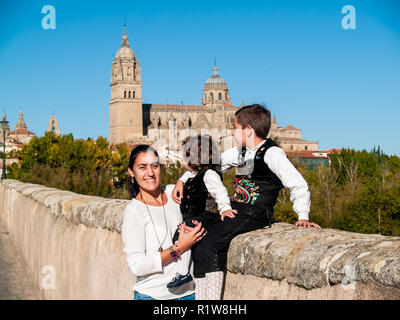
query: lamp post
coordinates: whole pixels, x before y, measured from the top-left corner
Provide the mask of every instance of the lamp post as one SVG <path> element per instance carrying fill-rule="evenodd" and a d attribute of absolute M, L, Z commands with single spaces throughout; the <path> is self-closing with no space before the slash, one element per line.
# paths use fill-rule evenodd
<path fill-rule="evenodd" d="M 3 132 L 3 166 L 2 175 L 2 179 L 6 179 L 6 158 L 5 147 L 6 129 L 8 126 L 8 122 L 5 118 L 5 116 L 3 116 L 3 118 L 1 122 L 0 121 Z"/>

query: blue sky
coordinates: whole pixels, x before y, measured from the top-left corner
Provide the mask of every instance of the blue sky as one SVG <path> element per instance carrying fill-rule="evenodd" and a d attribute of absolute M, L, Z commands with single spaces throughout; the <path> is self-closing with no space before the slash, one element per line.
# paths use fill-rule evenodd
<path fill-rule="evenodd" d="M 141 64 L 144 103 L 200 104 L 204 82 L 211 74 L 215 56 L 221 75 L 227 82 L 233 104 L 238 106 L 242 103 L 266 103 L 282 127 L 290 124 L 301 129 L 303 138 L 319 141 L 320 149 L 349 147 L 370 150 L 379 144 L 385 153 L 400 155 L 398 120 L 400 116 L 400 1 L 379 0 L 269 1 L 121 1 L 71 1 L 48 0 L 12 1 L 0 0 L 0 112 L 4 109 L 13 129 L 21 109 L 29 129 L 39 136 L 43 135 L 52 112 L 57 116 L 62 133 L 71 133 L 78 138 L 108 136 L 111 62 L 120 45 L 125 18 L 130 44 Z M 56 30 L 44 30 L 41 26 L 43 6 L 51 4 L 56 8 Z M 341 23 L 344 16 L 341 12 L 343 5 L 352 5 L 356 11 L 356 30 L 343 29 Z"/>

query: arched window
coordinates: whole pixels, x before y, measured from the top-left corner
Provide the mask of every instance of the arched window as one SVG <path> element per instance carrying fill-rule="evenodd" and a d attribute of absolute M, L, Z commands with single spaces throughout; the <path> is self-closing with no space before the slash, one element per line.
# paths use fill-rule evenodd
<path fill-rule="evenodd" d="M 229 100 L 227 98 L 227 93 L 225 93 L 225 100 Z"/>
<path fill-rule="evenodd" d="M 211 91 L 210 96 L 211 100 L 213 100 L 213 93 Z"/>
<path fill-rule="evenodd" d="M 218 99 L 221 100 L 222 100 L 222 93 L 218 93 Z"/>
<path fill-rule="evenodd" d="M 128 91 L 128 98 L 131 98 L 131 91 Z"/>
<path fill-rule="evenodd" d="M 124 91 L 124 98 L 126 98 L 126 91 Z"/>
<path fill-rule="evenodd" d="M 135 98 L 135 91 L 133 91 L 132 94 L 132 98 Z"/>
<path fill-rule="evenodd" d="M 308 150 L 308 146 L 306 144 L 305 149 L 306 150 Z"/>
<path fill-rule="evenodd" d="M 207 96 L 205 92 L 204 96 L 204 100 L 207 100 Z"/>
<path fill-rule="evenodd" d="M 291 145 L 290 150 L 293 150 L 293 145 Z"/>
<path fill-rule="evenodd" d="M 192 121 L 190 117 L 188 123 L 189 127 L 193 126 L 192 125 Z"/>

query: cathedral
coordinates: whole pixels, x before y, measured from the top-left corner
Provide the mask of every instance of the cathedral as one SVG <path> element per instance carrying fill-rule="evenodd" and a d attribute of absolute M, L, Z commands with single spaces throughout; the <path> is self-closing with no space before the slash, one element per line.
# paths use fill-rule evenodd
<path fill-rule="evenodd" d="M 109 135 L 110 143 L 113 145 L 125 142 L 134 145 L 142 143 L 154 145 L 160 154 L 172 156 L 177 153 L 182 142 L 186 137 L 199 134 L 210 134 L 220 146 L 221 152 L 233 146 L 232 130 L 234 114 L 239 107 L 232 105 L 226 81 L 220 76 L 218 67 L 214 65 L 211 76 L 204 83 L 200 105 L 156 104 L 143 104 L 140 62 L 138 58 L 130 47 L 125 24 L 121 46 L 112 62 L 111 77 L 111 95 L 110 102 Z M 318 150 L 318 143 L 301 139 L 301 131 L 292 126 L 288 126 L 284 128 L 278 126 L 274 116 L 271 127 L 269 137 L 277 139 L 284 151 L 307 150 Z"/>
<path fill-rule="evenodd" d="M 9 127 L 8 123 L 4 131 L 5 135 L 5 139 L 6 153 L 14 151 L 18 151 L 23 145 L 28 143 L 35 135 L 33 132 L 29 131 L 27 125 L 24 120 L 22 111 L 20 111 L 18 119 L 15 125 L 14 130 L 10 130 L 10 125 Z M 3 143 L 3 130 L 0 130 L 0 139 L 2 145 Z M 4 112 L 1 120 L 6 121 L 6 116 Z"/>

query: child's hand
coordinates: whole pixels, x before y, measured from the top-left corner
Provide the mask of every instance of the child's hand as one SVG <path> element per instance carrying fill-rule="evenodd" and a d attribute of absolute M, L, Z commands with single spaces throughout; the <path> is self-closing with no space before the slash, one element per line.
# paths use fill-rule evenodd
<path fill-rule="evenodd" d="M 183 181 L 179 180 L 176 183 L 171 195 L 172 198 L 176 203 L 181 204 L 181 201 L 183 193 L 183 188 L 184 184 Z"/>
<path fill-rule="evenodd" d="M 295 224 L 296 227 L 301 226 L 302 226 L 306 228 L 313 227 L 317 228 L 321 228 L 320 226 L 314 223 L 312 223 L 307 220 L 298 220 Z"/>
<path fill-rule="evenodd" d="M 233 209 L 234 210 L 227 210 L 223 212 L 222 211 L 221 217 L 221 221 L 224 221 L 224 218 L 227 217 L 231 218 L 235 218 L 235 214 L 237 214 L 237 210 Z"/>

